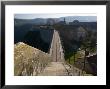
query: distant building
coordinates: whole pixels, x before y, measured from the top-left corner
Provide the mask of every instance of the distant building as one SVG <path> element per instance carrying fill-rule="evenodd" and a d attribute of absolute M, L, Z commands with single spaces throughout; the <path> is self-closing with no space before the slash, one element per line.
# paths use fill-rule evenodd
<path fill-rule="evenodd" d="M 69 22 L 69 25 L 79 25 L 81 23 L 77 20 L 72 21 L 74 22 Z"/>
<path fill-rule="evenodd" d="M 61 21 L 57 23 L 61 25 L 66 25 L 66 21 L 64 17 L 64 21 Z"/>

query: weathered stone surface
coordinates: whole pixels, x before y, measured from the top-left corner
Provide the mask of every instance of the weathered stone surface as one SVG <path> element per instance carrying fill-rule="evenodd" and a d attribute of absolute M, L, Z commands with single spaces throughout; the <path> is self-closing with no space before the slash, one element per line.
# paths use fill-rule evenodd
<path fill-rule="evenodd" d="M 50 62 L 51 58 L 49 54 L 35 48 L 21 42 L 20 42 L 16 44 L 15 43 L 14 50 L 14 75 L 17 76 L 21 76 L 19 75 L 23 76 L 22 75 L 26 76 L 27 74 L 27 76 L 34 75 L 38 75 L 38 73 L 40 73 L 46 66 L 49 62 Z"/>

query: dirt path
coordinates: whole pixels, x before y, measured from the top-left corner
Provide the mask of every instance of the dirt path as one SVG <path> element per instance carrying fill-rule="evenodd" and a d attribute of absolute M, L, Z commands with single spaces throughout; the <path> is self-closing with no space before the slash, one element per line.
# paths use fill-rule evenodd
<path fill-rule="evenodd" d="M 44 70 L 43 72 L 38 75 L 41 76 L 67 76 L 68 74 L 68 73 L 65 68 L 62 62 L 51 62 Z"/>
<path fill-rule="evenodd" d="M 59 34 L 57 30 L 54 30 L 53 38 L 52 41 L 50 50 L 50 54 L 52 58 L 52 62 L 49 64 L 48 65 L 43 71 L 44 72 L 42 72 L 37 76 L 66 76 L 70 75 L 72 76 L 75 75 L 73 76 L 79 75 L 79 70 L 78 72 L 76 71 L 71 70 L 74 68 L 71 68 L 70 70 L 70 66 L 66 64 L 65 63 L 64 55 L 62 46 L 61 41 Z"/>
<path fill-rule="evenodd" d="M 52 61 L 55 62 L 64 62 L 64 55 L 62 46 L 60 38 L 58 31 L 54 30 L 53 37 L 51 45 L 51 48 L 52 52 L 50 53 L 52 57 Z"/>

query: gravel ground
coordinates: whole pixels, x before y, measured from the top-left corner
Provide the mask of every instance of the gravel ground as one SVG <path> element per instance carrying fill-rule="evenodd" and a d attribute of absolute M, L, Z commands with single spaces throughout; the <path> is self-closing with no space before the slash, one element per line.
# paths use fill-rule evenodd
<path fill-rule="evenodd" d="M 68 74 L 63 64 L 61 63 L 63 62 L 51 62 L 44 70 L 43 72 L 38 75 L 39 76 L 66 76 Z"/>

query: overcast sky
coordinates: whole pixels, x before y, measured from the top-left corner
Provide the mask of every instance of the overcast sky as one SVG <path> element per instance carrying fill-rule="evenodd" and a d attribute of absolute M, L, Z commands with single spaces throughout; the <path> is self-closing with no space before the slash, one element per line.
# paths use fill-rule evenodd
<path fill-rule="evenodd" d="M 74 16 L 71 14 L 15 14 L 15 18 L 28 19 L 41 18 L 57 18 L 67 16 Z"/>

